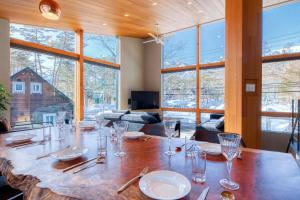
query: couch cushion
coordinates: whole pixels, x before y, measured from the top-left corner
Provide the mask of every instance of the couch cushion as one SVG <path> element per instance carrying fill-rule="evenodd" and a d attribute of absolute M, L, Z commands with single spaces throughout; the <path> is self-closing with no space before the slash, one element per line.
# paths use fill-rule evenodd
<path fill-rule="evenodd" d="M 102 114 L 103 118 L 103 119 L 108 120 L 117 121 L 115 120 L 120 120 L 121 118 L 124 114 L 125 113 L 104 113 Z"/>
<path fill-rule="evenodd" d="M 212 120 L 202 123 L 196 127 L 196 130 L 203 130 L 215 132 L 221 132 L 220 130 L 216 128 L 216 124 L 218 123 L 218 120 Z"/>
<path fill-rule="evenodd" d="M 149 124 L 158 123 L 159 121 L 154 117 L 148 114 L 142 113 L 143 114 L 138 113 L 140 114 L 127 114 L 122 116 L 121 119 L 122 120 L 131 122 L 136 123 Z"/>
<path fill-rule="evenodd" d="M 216 124 L 216 128 L 219 129 L 223 129 L 224 127 L 224 116 L 222 117 L 219 119 L 218 118 L 218 122 Z"/>

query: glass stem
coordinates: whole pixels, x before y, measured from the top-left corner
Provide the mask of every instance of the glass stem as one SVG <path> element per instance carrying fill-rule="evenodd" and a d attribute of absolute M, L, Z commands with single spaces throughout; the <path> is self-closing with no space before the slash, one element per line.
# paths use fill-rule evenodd
<path fill-rule="evenodd" d="M 168 151 L 171 152 L 171 137 L 168 137 L 169 145 Z"/>
<path fill-rule="evenodd" d="M 231 174 L 232 162 L 233 161 L 229 160 L 225 163 L 227 163 L 227 167 L 228 177 L 229 182 L 231 182 Z"/>
<path fill-rule="evenodd" d="M 118 147 L 119 153 L 122 152 L 122 145 L 121 147 L 122 143 L 121 145 L 122 141 L 122 137 L 119 136 L 118 141 L 119 139 L 119 145 L 118 143 L 119 149 Z"/>

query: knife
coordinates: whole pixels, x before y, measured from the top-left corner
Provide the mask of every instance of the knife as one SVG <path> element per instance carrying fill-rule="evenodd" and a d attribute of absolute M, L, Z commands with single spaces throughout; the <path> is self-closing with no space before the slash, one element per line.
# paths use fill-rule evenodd
<path fill-rule="evenodd" d="M 208 187 L 206 187 L 202 192 L 200 195 L 197 200 L 205 200 L 207 195 L 210 188 Z"/>

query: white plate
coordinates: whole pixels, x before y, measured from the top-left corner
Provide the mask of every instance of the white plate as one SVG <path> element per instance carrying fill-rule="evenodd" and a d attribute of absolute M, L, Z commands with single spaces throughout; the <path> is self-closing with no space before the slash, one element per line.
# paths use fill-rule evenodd
<path fill-rule="evenodd" d="M 87 153 L 88 149 L 86 148 L 82 148 L 74 146 L 75 147 L 66 148 L 56 153 L 50 155 L 54 158 L 61 161 L 68 161 L 73 160 L 79 157 L 80 157 L 86 153 Z"/>
<path fill-rule="evenodd" d="M 220 144 L 210 143 L 200 143 L 199 145 L 201 150 L 205 151 L 207 154 L 212 155 L 221 155 L 222 153 L 221 149 L 221 145 Z"/>
<path fill-rule="evenodd" d="M 126 132 L 124 133 L 124 137 L 130 139 L 136 139 L 144 136 L 145 134 L 142 132 L 133 131 L 131 132 Z"/>
<path fill-rule="evenodd" d="M 13 135 L 7 138 L 6 137 L 6 141 L 13 143 L 21 143 L 30 141 L 30 140 L 36 136 L 37 135 L 31 134 L 20 134 L 16 135 Z"/>
<path fill-rule="evenodd" d="M 191 188 L 191 184 L 189 180 L 184 176 L 178 173 L 171 171 L 163 170 L 159 170 L 161 171 L 154 171 L 147 174 L 140 179 L 139 183 L 139 187 L 142 192 L 149 197 L 154 199 L 167 200 L 171 200 L 183 198 L 185 196 L 190 192 Z"/>

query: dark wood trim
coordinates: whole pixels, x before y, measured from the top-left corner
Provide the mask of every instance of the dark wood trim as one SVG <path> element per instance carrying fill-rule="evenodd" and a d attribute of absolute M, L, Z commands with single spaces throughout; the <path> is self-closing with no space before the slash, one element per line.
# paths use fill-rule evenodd
<path fill-rule="evenodd" d="M 120 64 L 118 64 L 106 61 L 99 59 L 97 59 L 89 57 L 84 56 L 84 62 L 87 62 L 93 64 L 105 66 L 107 67 L 120 69 Z"/>
<path fill-rule="evenodd" d="M 167 73 L 178 72 L 185 71 L 196 70 L 196 66 L 198 65 L 192 65 L 190 66 L 174 67 L 163 69 L 161 69 L 161 73 Z"/>
<path fill-rule="evenodd" d="M 226 112 L 223 110 L 209 109 L 200 109 L 201 114 L 202 113 L 206 113 L 219 114 L 223 114 Z"/>
<path fill-rule="evenodd" d="M 196 108 L 161 108 L 161 111 L 166 111 L 181 112 L 196 112 Z"/>
<path fill-rule="evenodd" d="M 69 58 L 78 60 L 80 56 L 78 53 L 71 52 L 54 48 L 39 44 L 22 40 L 11 38 L 10 41 L 10 45 L 13 47 L 30 50 L 42 52 L 48 54 L 56 55 Z"/>
<path fill-rule="evenodd" d="M 225 67 L 225 62 L 223 61 L 219 62 L 211 63 L 204 64 L 200 64 L 200 69 L 215 68 L 220 68 Z"/>
<path fill-rule="evenodd" d="M 83 30 L 79 30 L 77 31 L 76 32 L 76 52 L 80 55 L 79 59 L 76 63 L 76 86 L 75 84 L 76 92 L 76 96 L 75 111 L 76 115 L 75 117 L 77 121 L 80 121 L 84 119 L 84 67 L 83 48 Z"/>
<path fill-rule="evenodd" d="M 290 118 L 292 117 L 292 113 L 290 112 L 266 112 L 262 111 L 261 114 L 261 116 L 272 117 L 286 117 Z M 297 113 L 294 113 L 294 117 L 298 116 L 297 115 Z"/>
<path fill-rule="evenodd" d="M 292 53 L 290 54 L 284 54 L 276 55 L 266 56 L 262 57 L 263 64 L 264 63 L 275 62 L 286 61 L 300 59 L 300 53 Z"/>

